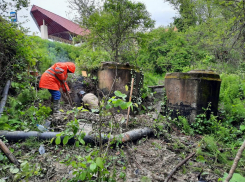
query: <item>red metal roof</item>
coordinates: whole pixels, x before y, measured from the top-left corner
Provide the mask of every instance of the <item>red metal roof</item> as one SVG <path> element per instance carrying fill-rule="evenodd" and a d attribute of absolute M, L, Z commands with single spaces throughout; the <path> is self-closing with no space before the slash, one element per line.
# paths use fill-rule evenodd
<path fill-rule="evenodd" d="M 53 13 L 37 6 L 35 5 L 33 5 L 30 13 L 31 13 L 32 16 L 35 22 L 39 29 L 40 31 L 40 26 L 43 25 L 43 20 L 45 20 L 45 24 L 47 25 L 48 29 L 48 35 L 50 35 L 54 36 L 68 40 L 71 40 L 70 34 L 74 35 L 81 35 L 83 36 L 88 34 L 89 32 L 90 31 L 82 28 L 77 24 L 67 19 Z"/>

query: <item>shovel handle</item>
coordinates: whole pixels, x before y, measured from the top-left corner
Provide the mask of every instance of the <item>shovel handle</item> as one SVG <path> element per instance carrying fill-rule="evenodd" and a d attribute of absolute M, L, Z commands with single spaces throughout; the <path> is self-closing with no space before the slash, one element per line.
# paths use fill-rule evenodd
<path fill-rule="evenodd" d="M 68 92 L 68 89 L 66 87 L 65 82 L 63 82 L 66 92 L 67 98 L 68 96 L 68 101 L 71 106 L 73 106 L 71 97 L 70 96 Z"/>

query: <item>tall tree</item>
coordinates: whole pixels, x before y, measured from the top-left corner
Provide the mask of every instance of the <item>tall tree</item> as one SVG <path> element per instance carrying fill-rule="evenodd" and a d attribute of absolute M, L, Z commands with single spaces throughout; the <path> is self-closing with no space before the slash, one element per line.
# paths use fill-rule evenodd
<path fill-rule="evenodd" d="M 237 67 L 240 63 L 243 56 L 244 58 L 245 48 L 244 50 L 245 36 L 245 18 L 244 14 L 245 6 L 245 0 L 239 0 L 237 1 L 231 0 L 165 0 L 173 5 L 179 12 L 179 16 L 175 20 L 175 24 L 180 31 L 185 31 L 189 42 L 193 45 L 198 45 L 200 49 L 204 49 L 209 51 L 214 57 L 214 60 L 222 62 L 231 63 Z"/>
<path fill-rule="evenodd" d="M 90 30 L 90 34 L 88 35 L 87 39 L 90 43 L 94 45 L 101 46 L 110 53 L 110 54 L 114 62 L 124 62 L 123 57 L 127 52 L 131 50 L 132 46 L 136 46 L 138 42 L 141 38 L 142 34 L 148 30 L 154 27 L 154 21 L 150 18 L 150 14 L 148 13 L 144 4 L 142 3 L 136 3 L 129 0 L 105 0 L 101 5 L 94 0 L 87 4 L 87 0 L 70 0 L 71 7 L 81 13 L 78 21 L 82 27 L 85 27 Z"/>
<path fill-rule="evenodd" d="M 27 8 L 29 6 L 30 2 L 30 0 L 0 0 L 0 16 L 6 15 L 6 12 L 7 14 L 10 8 L 11 8 L 15 11 L 18 11 L 22 9 L 23 8 Z"/>
<path fill-rule="evenodd" d="M 220 7 L 218 7 L 217 3 L 214 2 L 218 0 L 166 0 L 164 1 L 168 2 L 173 5 L 174 8 L 179 12 L 179 16 L 175 17 L 175 19 L 174 23 L 178 29 L 178 30 L 183 31 L 187 29 L 188 27 L 202 24 L 203 22 L 207 22 L 209 18 L 219 17 L 221 12 L 220 11 Z"/>
<path fill-rule="evenodd" d="M 189 27 L 189 26 L 196 25 L 197 21 L 197 17 L 194 10 L 194 0 L 166 0 L 164 1 L 168 2 L 173 5 L 175 9 L 179 12 L 180 16 L 174 18 L 174 24 L 178 29 L 179 31 L 183 31 Z"/>
<path fill-rule="evenodd" d="M 233 46 L 238 46 L 243 48 L 243 53 L 245 53 L 244 45 L 245 43 L 245 14 L 244 16 L 245 8 L 245 0 L 221 0 L 216 0 L 215 2 L 220 5 L 221 8 L 223 9 L 222 14 L 225 18 L 231 22 L 231 29 L 229 35 L 229 42 L 232 46 L 231 48 L 235 47 Z"/>

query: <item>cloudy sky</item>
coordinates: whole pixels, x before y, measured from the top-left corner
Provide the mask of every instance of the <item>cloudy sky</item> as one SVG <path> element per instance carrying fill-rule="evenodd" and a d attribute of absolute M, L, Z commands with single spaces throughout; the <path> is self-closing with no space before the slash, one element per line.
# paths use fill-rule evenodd
<path fill-rule="evenodd" d="M 29 28 L 31 32 L 36 32 L 40 35 L 39 31 L 31 16 L 30 15 L 30 10 L 32 5 L 36 5 L 40 7 L 70 20 L 74 17 L 73 16 L 70 9 L 68 8 L 68 4 L 67 0 L 30 0 L 31 5 L 28 9 L 24 9 L 19 12 L 18 13 L 18 19 L 20 22 L 27 21 L 23 26 Z M 165 0 L 136 0 L 142 2 L 145 4 L 148 11 L 156 22 L 155 26 L 157 27 L 162 26 L 166 26 L 173 22 L 173 17 L 177 15 L 177 12 L 167 3 L 163 1 Z"/>

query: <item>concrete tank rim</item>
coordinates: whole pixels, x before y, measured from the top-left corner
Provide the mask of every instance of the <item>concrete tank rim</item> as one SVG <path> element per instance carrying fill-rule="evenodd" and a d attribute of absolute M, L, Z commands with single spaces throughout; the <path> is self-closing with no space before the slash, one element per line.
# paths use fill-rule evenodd
<path fill-rule="evenodd" d="M 218 74 L 213 70 L 192 70 L 186 73 L 198 73 L 211 74 Z"/>
<path fill-rule="evenodd" d="M 166 79 L 182 79 L 191 80 L 195 79 L 202 80 L 219 81 L 221 81 L 219 74 L 216 73 L 212 71 L 196 70 L 192 70 L 192 71 L 185 73 L 180 72 L 166 73 L 165 78 Z"/>
<path fill-rule="evenodd" d="M 126 64 L 113 62 L 102 62 L 100 67 L 99 67 L 98 71 L 110 69 L 114 70 L 115 69 L 127 70 L 134 71 L 138 73 L 142 73 L 142 72 L 141 68 L 138 67 L 134 65 L 131 65 L 127 63 Z"/>
<path fill-rule="evenodd" d="M 169 74 L 174 74 L 181 73 L 188 74 L 186 73 L 191 74 L 199 73 L 202 74 L 209 74 L 220 75 L 213 70 L 192 70 L 188 72 L 178 72 L 166 73 L 166 75 Z"/>

